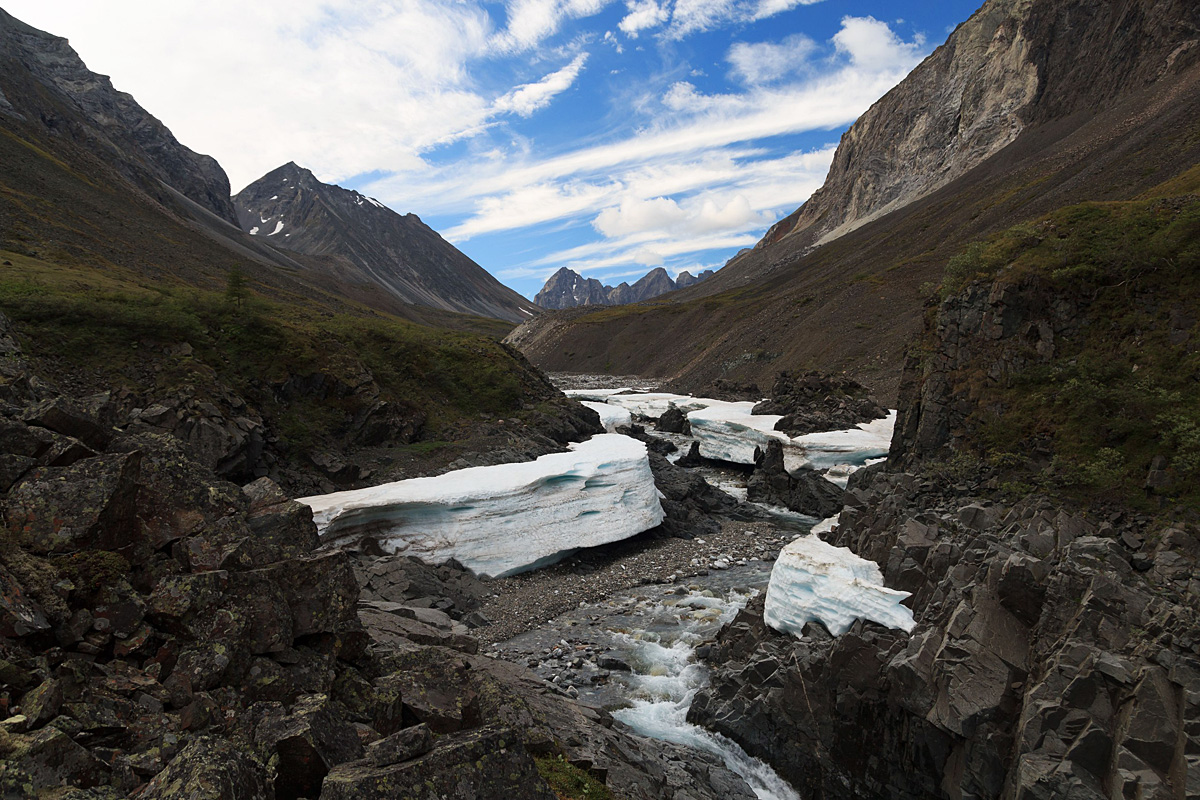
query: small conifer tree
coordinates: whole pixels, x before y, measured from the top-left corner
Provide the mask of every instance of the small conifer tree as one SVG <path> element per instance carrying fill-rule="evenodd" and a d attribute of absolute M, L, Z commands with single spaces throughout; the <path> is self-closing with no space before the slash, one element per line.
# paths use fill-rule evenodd
<path fill-rule="evenodd" d="M 249 292 L 247 280 L 239 265 L 236 264 L 230 268 L 227 278 L 227 283 L 225 293 L 226 298 L 238 306 L 241 307 Z"/>

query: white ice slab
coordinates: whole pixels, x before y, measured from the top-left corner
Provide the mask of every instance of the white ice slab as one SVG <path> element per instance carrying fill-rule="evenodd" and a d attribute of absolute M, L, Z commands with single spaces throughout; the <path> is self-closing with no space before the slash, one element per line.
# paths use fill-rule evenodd
<path fill-rule="evenodd" d="M 299 499 L 312 508 L 323 543 L 354 546 L 368 539 L 385 552 L 412 555 L 436 563 L 453 558 L 478 573 L 500 577 L 547 564 L 574 550 L 624 539 L 661 524 L 663 514 L 644 443 L 624 436 L 605 433 L 571 446 L 571 452 L 546 455 L 532 462 L 465 469 L 434 477 L 412 479 L 369 488 Z"/>
<path fill-rule="evenodd" d="M 890 410 L 887 417 L 858 425 L 855 429 L 814 433 L 796 437 L 795 441 L 807 454 L 805 466 L 814 469 L 824 469 L 839 464 L 863 465 L 867 460 L 887 456 L 897 416 L 897 410 Z"/>
<path fill-rule="evenodd" d="M 909 632 L 916 626 L 911 610 L 899 604 L 911 594 L 884 587 L 882 574 L 875 563 L 861 558 L 845 548 L 834 547 L 812 534 L 795 539 L 781 551 L 773 568 L 765 600 L 764 621 L 774 629 L 801 637 L 805 623 L 819 620 L 835 637 L 845 633 L 857 619 L 864 619 Z"/>
<path fill-rule="evenodd" d="M 581 404 L 595 411 L 599 414 L 601 422 L 607 432 L 614 433 L 616 427 L 632 424 L 632 415 L 628 410 L 602 402 L 584 400 Z"/>
<path fill-rule="evenodd" d="M 625 394 L 611 395 L 605 400 L 610 404 L 617 405 L 634 413 L 653 418 L 659 417 L 674 405 L 684 413 L 705 408 L 721 401 L 662 392 L 639 392 Z"/>
<path fill-rule="evenodd" d="M 755 463 L 755 449 L 765 451 L 770 440 L 779 441 L 783 447 L 785 468 L 791 470 L 803 465 L 805 454 L 785 433 L 774 430 L 774 426 L 782 417 L 778 415 L 754 415 L 750 413 L 756 403 L 709 401 L 709 406 L 687 413 L 693 436 L 698 440 L 700 454 L 707 458 L 751 465 Z"/>
<path fill-rule="evenodd" d="M 632 391 L 627 387 L 622 388 L 600 389 L 567 389 L 563 391 L 567 397 L 583 401 L 605 402 L 608 397 L 617 394 Z"/>

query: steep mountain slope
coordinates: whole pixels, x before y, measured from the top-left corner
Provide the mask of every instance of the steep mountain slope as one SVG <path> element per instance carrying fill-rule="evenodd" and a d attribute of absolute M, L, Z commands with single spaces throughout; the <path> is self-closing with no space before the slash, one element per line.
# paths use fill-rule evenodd
<path fill-rule="evenodd" d="M 154 199 L 167 205 L 177 205 L 169 190 L 174 190 L 225 221 L 236 222 L 227 176 L 212 157 L 198 154 L 179 143 L 168 129 L 139 105 L 129 94 L 115 90 L 108 78 L 89 71 L 65 39 L 31 28 L 0 9 L 0 70 L 5 78 L 0 89 L 0 112 L 41 124 L 49 134 L 69 139 L 96 153 Z M 44 113 L 51 98 L 59 105 L 67 105 L 74 113 Z"/>
<path fill-rule="evenodd" d="M 1182 2 L 1062 0 L 1040 3 L 992 0 L 846 133 L 824 188 L 787 223 L 778 224 L 757 248 L 740 254 L 706 283 L 650 304 L 576 314 L 549 315 L 515 331 L 510 338 L 538 365 L 548 369 L 610 370 L 677 378 L 684 387 L 722 378 L 766 382 L 779 369 L 816 368 L 848 372 L 884 397 L 894 397 L 905 343 L 918 331 L 924 303 L 949 260 L 973 240 L 1080 200 L 1125 200 L 1182 173 L 1200 161 L 1200 6 Z M 945 97 L 942 81 L 958 82 L 962 93 Z M 931 181 L 905 165 L 923 162 Z M 950 118 L 955 136 L 936 135 Z M 1027 91 L 1031 67 L 1037 80 L 1031 97 Z"/>
<path fill-rule="evenodd" d="M 233 198 L 242 228 L 278 247 L 305 254 L 341 258 L 353 272 L 404 302 L 517 322 L 526 320 L 537 311 L 536 306 L 503 285 L 412 214 L 402 215 L 359 193 L 319 182 L 311 172 L 289 162 L 246 187 Z"/>
<path fill-rule="evenodd" d="M 675 290 L 692 286 L 712 276 L 713 270 L 706 270 L 694 277 L 687 271 L 682 272 L 673 280 L 662 267 L 652 270 L 632 285 L 624 282 L 615 287 L 605 285 L 595 279 L 586 279 L 564 266 L 551 276 L 535 297 L 535 302 L 540 308 L 558 310 L 588 305 L 617 305 L 647 300 Z"/>

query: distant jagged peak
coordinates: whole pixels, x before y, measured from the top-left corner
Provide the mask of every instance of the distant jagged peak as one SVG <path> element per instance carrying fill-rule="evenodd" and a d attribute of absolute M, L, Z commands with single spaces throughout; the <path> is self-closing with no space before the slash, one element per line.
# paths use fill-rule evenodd
<path fill-rule="evenodd" d="M 712 275 L 713 270 L 705 270 L 695 277 L 686 271 L 681 272 L 677 279 L 672 279 L 666 269 L 661 267 L 654 268 L 633 284 L 624 281 L 615 287 L 606 285 L 593 278 L 585 278 L 567 267 L 561 267 L 547 281 L 535 297 L 534 303 L 543 308 L 556 310 L 586 305 L 619 305 L 647 300 L 677 289 L 692 285 Z"/>

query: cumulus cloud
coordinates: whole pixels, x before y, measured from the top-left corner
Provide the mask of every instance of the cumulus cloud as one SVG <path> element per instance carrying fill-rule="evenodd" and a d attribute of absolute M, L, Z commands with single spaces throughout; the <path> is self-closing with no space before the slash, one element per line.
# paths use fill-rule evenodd
<path fill-rule="evenodd" d="M 580 53 L 571 63 L 559 70 L 546 76 L 538 82 L 523 85 L 497 99 L 493 107 L 499 113 L 511 112 L 527 118 L 536 111 L 549 105 L 553 98 L 573 85 L 588 57 L 587 53 Z"/>
<path fill-rule="evenodd" d="M 887 24 L 872 17 L 843 17 L 841 30 L 832 37 L 838 51 L 847 55 L 854 66 L 868 70 L 911 69 L 915 64 L 924 45 L 923 37 L 918 36 L 913 42 L 903 42 Z"/>
<path fill-rule="evenodd" d="M 620 21 L 618 26 L 621 31 L 632 38 L 636 38 L 642 30 L 658 27 L 667 21 L 670 16 L 665 3 L 661 5 L 653 0 L 629 0 L 626 4 L 628 14 Z"/>

